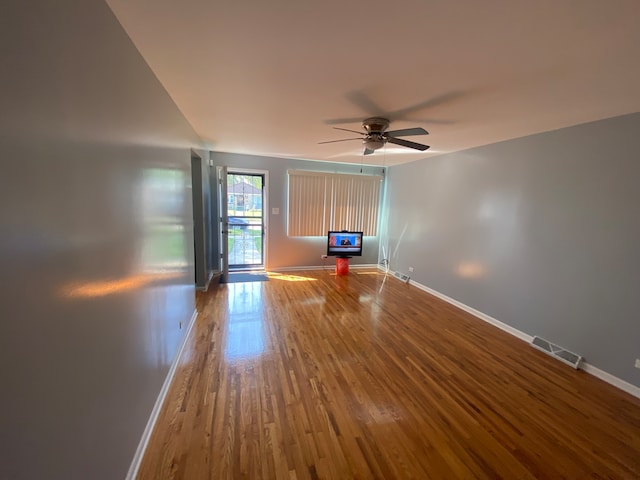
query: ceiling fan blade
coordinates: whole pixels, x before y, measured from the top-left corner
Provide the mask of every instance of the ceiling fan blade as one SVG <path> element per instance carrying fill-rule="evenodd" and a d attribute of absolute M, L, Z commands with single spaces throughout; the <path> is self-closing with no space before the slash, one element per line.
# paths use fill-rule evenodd
<path fill-rule="evenodd" d="M 458 121 L 452 120 L 448 120 L 433 118 L 419 118 L 413 117 L 412 116 L 411 121 L 417 123 L 429 124 L 446 125 L 452 125 L 458 123 Z"/>
<path fill-rule="evenodd" d="M 454 101 L 469 93 L 464 91 L 451 91 L 446 93 L 415 104 L 389 113 L 389 116 L 393 119 L 402 119 L 408 114 L 425 109 L 430 108 Z"/>
<path fill-rule="evenodd" d="M 356 90 L 347 93 L 346 98 L 352 103 L 366 112 L 371 115 L 379 115 L 386 112 L 381 108 L 365 93 L 361 90 Z"/>
<path fill-rule="evenodd" d="M 363 155 L 364 154 L 365 155 L 369 155 L 374 153 L 374 150 L 367 148 L 366 149 L 365 147 Z"/>
<path fill-rule="evenodd" d="M 351 132 L 351 133 L 355 133 L 365 136 L 363 135 L 367 135 L 363 132 L 357 131 L 343 128 L 339 127 L 333 127 L 334 129 Z"/>
<path fill-rule="evenodd" d="M 351 124 L 355 123 L 359 123 L 363 120 L 361 116 L 359 117 L 343 118 L 339 118 L 326 120 L 323 122 L 327 125 Z"/>
<path fill-rule="evenodd" d="M 390 143 L 410 148 L 422 151 L 424 151 L 430 148 L 429 146 L 406 140 L 393 137 L 388 137 L 387 140 Z"/>
<path fill-rule="evenodd" d="M 386 132 L 386 135 L 396 137 L 401 136 L 424 135 L 429 134 L 425 129 L 418 127 L 412 128 L 390 131 Z"/>
<path fill-rule="evenodd" d="M 318 142 L 318 144 L 323 144 L 341 142 L 346 141 L 359 140 L 363 140 L 360 138 L 347 138 L 349 139 L 344 139 L 329 141 Z"/>

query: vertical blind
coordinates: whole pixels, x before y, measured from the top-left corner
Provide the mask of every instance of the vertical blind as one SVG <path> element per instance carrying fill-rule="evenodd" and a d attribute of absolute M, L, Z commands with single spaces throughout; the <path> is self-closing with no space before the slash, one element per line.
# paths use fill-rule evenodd
<path fill-rule="evenodd" d="M 288 236 L 323 236 L 330 230 L 342 230 L 363 231 L 366 236 L 375 236 L 377 232 L 377 224 L 382 176 L 336 174 L 330 173 L 290 170 L 288 174 L 289 184 L 288 211 Z"/>

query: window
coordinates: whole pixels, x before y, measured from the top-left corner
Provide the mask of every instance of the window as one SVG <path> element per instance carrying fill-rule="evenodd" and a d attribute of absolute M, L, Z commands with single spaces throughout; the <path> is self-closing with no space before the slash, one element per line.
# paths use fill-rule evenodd
<path fill-rule="evenodd" d="M 346 230 L 363 231 L 366 236 L 375 236 L 377 232 L 377 224 L 381 182 L 382 176 L 353 175 L 289 170 L 288 236 L 325 236 L 329 230 Z"/>

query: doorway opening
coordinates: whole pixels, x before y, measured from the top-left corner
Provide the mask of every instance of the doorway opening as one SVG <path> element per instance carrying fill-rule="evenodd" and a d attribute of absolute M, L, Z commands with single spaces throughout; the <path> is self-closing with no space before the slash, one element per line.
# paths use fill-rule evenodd
<path fill-rule="evenodd" d="M 265 264 L 265 220 L 264 216 L 265 200 L 265 174 L 242 171 L 228 171 L 226 176 L 227 192 L 226 206 L 228 222 L 228 265 L 230 271 L 249 270 L 264 270 Z"/>

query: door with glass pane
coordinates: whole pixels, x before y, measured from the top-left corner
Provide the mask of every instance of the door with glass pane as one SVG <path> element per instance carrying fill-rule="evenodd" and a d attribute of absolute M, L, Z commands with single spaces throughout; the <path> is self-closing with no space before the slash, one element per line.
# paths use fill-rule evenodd
<path fill-rule="evenodd" d="M 258 174 L 239 171 L 228 171 L 226 179 L 228 232 L 227 238 L 228 246 L 228 264 L 230 270 L 255 269 L 264 269 L 264 204 L 265 178 L 264 174 Z"/>

